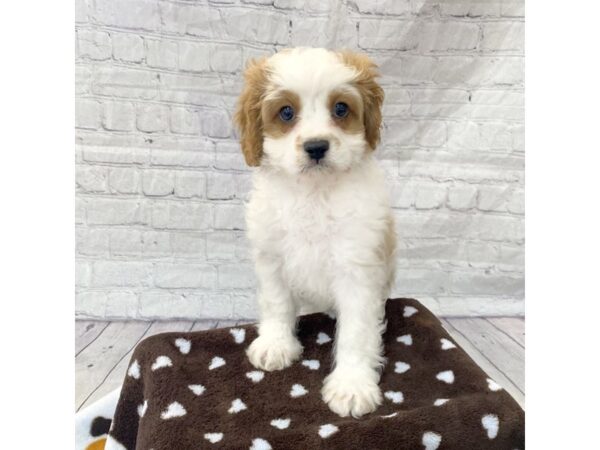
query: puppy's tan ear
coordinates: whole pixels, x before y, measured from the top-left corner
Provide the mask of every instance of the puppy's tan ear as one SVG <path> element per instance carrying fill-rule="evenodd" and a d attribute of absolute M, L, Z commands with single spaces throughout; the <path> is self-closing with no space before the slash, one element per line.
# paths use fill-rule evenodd
<path fill-rule="evenodd" d="M 244 77 L 245 82 L 243 90 L 239 98 L 234 120 L 240 132 L 240 138 L 241 146 L 246 162 L 250 166 L 259 166 L 263 151 L 263 125 L 261 117 L 261 106 L 267 84 L 267 75 L 266 62 L 267 58 L 265 58 L 250 60 L 245 70 Z"/>
<path fill-rule="evenodd" d="M 357 73 L 354 83 L 360 93 L 363 100 L 364 114 L 363 118 L 365 131 L 365 138 L 371 150 L 375 149 L 380 140 L 380 130 L 382 122 L 382 106 L 384 98 L 384 91 L 379 85 L 376 80 L 379 76 L 376 64 L 366 55 L 349 51 L 341 51 L 339 55 L 345 64 L 355 69 Z"/>

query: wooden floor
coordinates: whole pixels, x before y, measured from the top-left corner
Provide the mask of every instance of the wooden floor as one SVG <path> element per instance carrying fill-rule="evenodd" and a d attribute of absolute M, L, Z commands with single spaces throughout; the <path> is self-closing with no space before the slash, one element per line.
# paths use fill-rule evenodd
<path fill-rule="evenodd" d="M 76 392 L 75 405 L 76 411 L 88 405 L 120 386 L 124 377 L 132 350 L 141 339 L 158 333 L 170 331 L 193 331 L 221 327 L 234 326 L 236 322 L 226 321 L 134 322 L 77 321 L 75 353 L 76 369 Z M 499 318 L 452 318 L 442 319 L 443 325 L 456 341 L 476 362 L 487 374 L 501 385 L 524 407 L 524 351 L 525 337 L 524 320 L 520 318 Z"/>

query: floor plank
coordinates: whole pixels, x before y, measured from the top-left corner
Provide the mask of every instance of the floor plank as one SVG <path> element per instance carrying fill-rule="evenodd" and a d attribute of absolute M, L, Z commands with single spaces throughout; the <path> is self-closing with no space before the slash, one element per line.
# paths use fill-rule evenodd
<path fill-rule="evenodd" d="M 77 384 L 75 398 L 77 410 L 81 407 L 94 390 L 99 386 L 118 363 L 137 343 L 150 327 L 152 323 L 146 322 L 112 322 L 106 328 L 101 335 L 83 350 L 75 359 Z"/>
<path fill-rule="evenodd" d="M 505 375 L 524 393 L 524 348 L 486 320 L 481 318 L 451 318 L 447 321 L 463 335 Z"/>
<path fill-rule="evenodd" d="M 103 321 L 75 321 L 75 354 L 76 356 L 96 339 L 104 330 L 108 326 L 109 322 Z"/>
<path fill-rule="evenodd" d="M 520 406 L 524 408 L 525 402 L 525 397 L 523 392 L 501 371 L 496 367 L 492 361 L 470 342 L 468 338 L 464 335 L 451 324 L 448 319 L 440 319 L 444 327 L 462 349 L 464 349 L 467 353 L 487 374 L 491 378 L 499 384 L 518 402 Z"/>
<path fill-rule="evenodd" d="M 134 348 L 132 347 L 122 357 L 102 381 L 89 395 L 85 402 L 81 404 L 81 408 L 89 405 L 120 386 L 125 376 L 130 360 Z M 190 331 L 193 324 L 193 321 L 186 321 L 168 322 L 158 321 L 152 323 L 138 341 L 157 334 L 167 332 L 185 332 Z"/>
<path fill-rule="evenodd" d="M 193 327 L 192 325 L 191 331 L 200 331 L 217 328 L 218 326 L 219 321 L 217 320 L 199 320 L 195 322 L 194 321 Z"/>
<path fill-rule="evenodd" d="M 522 318 L 508 317 L 494 318 L 486 318 L 486 320 L 515 341 L 525 349 L 525 320 Z"/>

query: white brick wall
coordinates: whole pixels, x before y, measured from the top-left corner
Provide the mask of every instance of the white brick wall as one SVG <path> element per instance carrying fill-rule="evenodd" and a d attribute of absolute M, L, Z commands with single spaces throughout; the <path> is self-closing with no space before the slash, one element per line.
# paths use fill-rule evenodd
<path fill-rule="evenodd" d="M 370 54 L 381 66 L 386 91 L 384 140 L 377 153 L 389 177 L 400 238 L 397 282 L 394 294 L 419 297 L 438 312 L 447 314 L 522 313 L 524 254 L 523 1 L 506 0 L 339 0 L 335 1 L 263 0 L 202 0 L 191 2 L 164 0 L 77 0 L 76 137 L 77 316 L 84 317 L 139 318 L 174 317 L 205 318 L 254 318 L 254 280 L 244 228 L 243 204 L 250 182 L 250 172 L 244 165 L 230 120 L 240 86 L 243 61 L 287 46 L 304 45 L 357 48 Z"/>

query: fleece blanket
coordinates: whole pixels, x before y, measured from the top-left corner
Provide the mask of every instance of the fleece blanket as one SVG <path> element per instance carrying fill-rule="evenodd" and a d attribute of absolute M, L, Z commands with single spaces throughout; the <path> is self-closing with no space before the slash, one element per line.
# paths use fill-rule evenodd
<path fill-rule="evenodd" d="M 154 336 L 142 341 L 134 351 L 113 416 L 103 417 L 86 411 L 85 424 L 97 434 L 79 448 L 90 450 L 247 449 L 257 450 L 280 449 L 524 449 L 524 412 L 503 388 L 488 377 L 452 339 L 432 313 L 414 299 L 396 299 L 386 302 L 387 330 L 384 336 L 386 362 L 380 384 L 385 400 L 375 412 L 360 419 L 341 418 L 330 411 L 319 395 L 322 382 L 331 369 L 335 320 L 324 314 L 301 316 L 297 333 L 304 347 L 302 359 L 287 369 L 275 372 L 263 372 L 250 365 L 243 351 L 256 336 L 255 326 L 248 326 L 187 333 L 168 333 Z M 86 428 L 82 421 L 77 428 Z"/>

